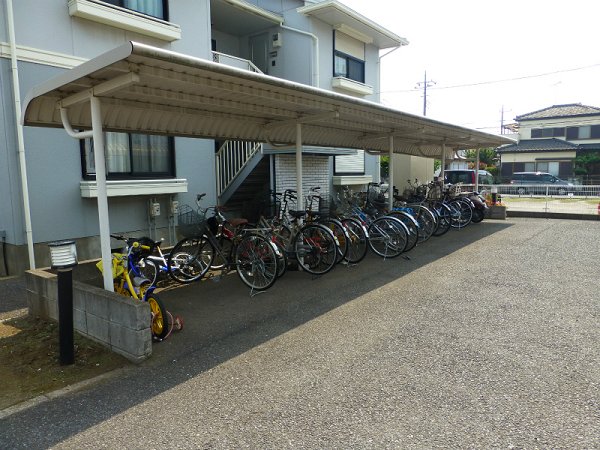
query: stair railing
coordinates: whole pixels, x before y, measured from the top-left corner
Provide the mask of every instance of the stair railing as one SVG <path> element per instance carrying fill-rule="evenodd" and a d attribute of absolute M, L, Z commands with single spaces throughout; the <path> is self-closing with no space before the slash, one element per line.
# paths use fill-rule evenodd
<path fill-rule="evenodd" d="M 261 142 L 245 141 L 235 141 L 231 140 L 225 142 L 219 149 L 215 155 L 217 190 L 218 199 L 224 191 L 228 188 L 238 175 L 255 155 L 262 152 L 263 145 Z"/>

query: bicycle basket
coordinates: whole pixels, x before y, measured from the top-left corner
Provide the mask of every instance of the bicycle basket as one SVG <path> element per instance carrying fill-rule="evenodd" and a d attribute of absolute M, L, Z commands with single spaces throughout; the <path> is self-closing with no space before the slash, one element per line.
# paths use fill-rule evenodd
<path fill-rule="evenodd" d="M 114 280 L 121 276 L 124 272 L 124 267 L 122 263 L 123 254 L 113 253 L 112 256 L 112 276 Z M 99 272 L 103 273 L 103 262 L 101 259 L 95 266 L 101 271 Z"/>
<path fill-rule="evenodd" d="M 205 217 L 189 206 L 187 205 L 180 206 L 180 211 L 178 215 L 178 227 L 179 233 L 185 237 L 191 237 L 200 234 L 204 231 L 206 225 L 206 221 Z"/>
<path fill-rule="evenodd" d="M 459 184 L 454 184 L 449 187 L 449 196 L 454 197 L 459 196 L 462 190 L 462 186 Z"/>
<path fill-rule="evenodd" d="M 436 184 L 432 186 L 432 188 L 428 191 L 427 196 L 427 198 L 431 200 L 441 200 L 442 198 L 442 187 L 438 184 Z"/>

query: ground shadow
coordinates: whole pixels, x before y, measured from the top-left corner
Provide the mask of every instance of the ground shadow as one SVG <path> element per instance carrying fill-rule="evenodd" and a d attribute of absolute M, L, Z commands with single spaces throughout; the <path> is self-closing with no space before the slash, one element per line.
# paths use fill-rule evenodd
<path fill-rule="evenodd" d="M 352 267 L 337 266 L 331 273 L 317 279 L 303 272 L 289 272 L 265 293 L 253 297 L 235 274 L 229 275 L 217 283 L 210 280 L 162 292 L 161 296 L 168 309 L 184 317 L 185 329 L 164 342 L 154 345 L 151 359 L 97 385 L 93 388 L 46 402 L 11 416 L 0 422 L 0 438 L 6 448 L 48 447 L 60 443 L 66 439 L 186 381 L 222 363 L 378 288 L 459 250 L 478 240 L 484 239 L 511 226 L 508 221 L 486 221 L 459 231 L 453 230 L 438 238 L 433 238 L 406 254 L 410 259 L 399 258 L 384 260 L 371 254 L 361 263 Z M 32 431 L 32 424 L 38 424 L 36 433 Z"/>

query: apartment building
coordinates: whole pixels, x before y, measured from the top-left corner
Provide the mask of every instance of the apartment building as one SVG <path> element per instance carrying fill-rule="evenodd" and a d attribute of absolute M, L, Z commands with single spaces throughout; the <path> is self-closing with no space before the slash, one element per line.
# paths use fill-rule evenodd
<path fill-rule="evenodd" d="M 20 127 L 21 101 L 34 86 L 130 41 L 134 41 L 227 65 L 378 102 L 380 50 L 401 47 L 409 42 L 335 0 L 315 1 L 285 0 L 54 0 L 3 0 L 0 4 L 0 130 L 0 196 L 0 276 L 17 274 L 32 266 L 49 266 L 48 241 L 76 239 L 80 260 L 98 257 L 99 224 L 96 203 L 94 152 L 92 140 L 74 140 L 61 129 Z M 107 183 L 111 232 L 144 234 L 173 244 L 176 239 L 177 207 L 186 204 L 193 205 L 197 193 L 207 192 L 206 204 L 229 204 L 245 213 L 251 213 L 270 189 L 280 190 L 295 183 L 293 150 L 264 142 L 231 141 L 110 132 L 105 134 Z M 305 188 L 320 184 L 324 196 L 343 185 L 360 186 L 379 179 L 379 157 L 358 149 L 303 147 Z"/>

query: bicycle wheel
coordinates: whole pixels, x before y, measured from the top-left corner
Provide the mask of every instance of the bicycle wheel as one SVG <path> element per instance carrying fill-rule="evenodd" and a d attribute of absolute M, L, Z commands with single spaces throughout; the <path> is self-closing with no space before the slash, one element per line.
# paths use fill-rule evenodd
<path fill-rule="evenodd" d="M 143 258 L 134 263 L 134 267 L 130 268 L 129 273 L 130 279 L 139 278 L 150 281 L 150 285 L 155 285 L 158 275 L 158 269 L 153 261 Z"/>
<path fill-rule="evenodd" d="M 457 199 L 450 202 L 448 206 L 451 208 L 452 214 L 451 227 L 460 229 L 465 227 L 471 222 L 472 216 L 472 210 L 470 206 L 466 203 Z"/>
<path fill-rule="evenodd" d="M 348 251 L 346 257 L 347 262 L 355 264 L 359 262 L 365 257 L 368 250 L 367 235 L 366 230 L 358 220 L 350 218 L 342 219 L 342 223 L 346 229 L 348 236 Z"/>
<path fill-rule="evenodd" d="M 277 278 L 280 278 L 286 272 L 288 263 L 288 258 L 286 254 L 285 248 L 278 240 L 272 239 L 271 241 L 277 248 L 279 252 L 277 255 Z"/>
<path fill-rule="evenodd" d="M 392 210 L 387 215 L 398 219 L 402 221 L 408 230 L 408 238 L 406 247 L 404 251 L 409 251 L 414 248 L 419 241 L 419 223 L 409 212 L 401 210 Z"/>
<path fill-rule="evenodd" d="M 209 269 L 215 257 L 215 249 L 205 236 L 181 239 L 170 252 L 167 262 L 170 276 L 179 283 L 189 283 L 197 280 L 204 276 Z"/>
<path fill-rule="evenodd" d="M 336 264 L 337 264 L 344 260 L 348 252 L 348 243 L 349 237 L 347 232 L 344 226 L 339 220 L 331 218 L 326 218 L 328 219 L 323 219 L 319 222 L 331 230 L 333 234 L 336 239 L 337 251 Z"/>
<path fill-rule="evenodd" d="M 219 244 L 220 251 L 216 252 L 212 261 L 210 265 L 210 269 L 216 270 L 223 269 L 228 263 L 227 259 L 231 252 L 231 248 L 233 244 L 231 240 L 223 236 L 221 236 L 216 238 Z"/>
<path fill-rule="evenodd" d="M 151 293 L 147 295 L 146 300 L 150 306 L 151 316 L 151 331 L 154 340 L 161 341 L 169 334 L 169 320 L 167 311 L 162 302 L 156 294 Z"/>
<path fill-rule="evenodd" d="M 413 205 L 407 205 L 411 208 L 415 210 L 415 218 L 419 224 L 419 243 L 427 241 L 431 236 L 435 230 L 437 226 L 436 217 L 428 208 L 422 205 L 417 204 Z"/>
<path fill-rule="evenodd" d="M 370 247 L 374 253 L 385 258 L 393 258 L 398 256 L 403 252 L 408 240 L 408 233 L 405 225 L 398 219 L 391 217 L 384 216 L 376 219 L 370 224 L 368 228 L 369 238 L 368 242 Z"/>
<path fill-rule="evenodd" d="M 436 201 L 431 203 L 430 207 L 434 209 L 437 213 L 439 218 L 439 223 L 437 229 L 434 231 L 433 236 L 439 237 L 447 232 L 451 227 L 452 213 L 450 207 L 444 203 L 440 201 Z"/>
<path fill-rule="evenodd" d="M 336 263 L 338 250 L 332 231 L 320 224 L 305 224 L 298 232 L 294 239 L 294 249 L 298 263 L 303 270 L 314 275 L 321 275 L 330 271 Z"/>
<path fill-rule="evenodd" d="M 236 269 L 241 280 L 251 289 L 259 291 L 267 289 L 273 285 L 277 278 L 278 270 L 278 256 L 273 243 L 263 236 L 255 234 L 247 234 L 240 240 L 235 249 L 235 261 Z"/>

